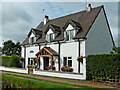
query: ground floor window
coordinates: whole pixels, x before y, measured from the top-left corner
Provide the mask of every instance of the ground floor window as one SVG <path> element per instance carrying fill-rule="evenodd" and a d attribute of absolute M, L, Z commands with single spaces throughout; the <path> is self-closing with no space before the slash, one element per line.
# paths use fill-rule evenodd
<path fill-rule="evenodd" d="M 34 58 L 28 58 L 28 65 L 35 65 Z"/>
<path fill-rule="evenodd" d="M 72 67 L 72 57 L 64 57 L 63 59 L 64 65 L 63 63 L 64 67 L 66 65 L 70 65 L 68 66 Z"/>

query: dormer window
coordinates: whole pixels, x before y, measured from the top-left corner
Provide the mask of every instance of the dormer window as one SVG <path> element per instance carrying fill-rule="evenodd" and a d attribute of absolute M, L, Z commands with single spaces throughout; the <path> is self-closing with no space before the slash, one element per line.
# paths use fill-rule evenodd
<path fill-rule="evenodd" d="M 80 25 L 78 22 L 72 20 L 68 20 L 66 24 L 63 28 L 64 31 L 64 35 L 65 41 L 72 41 L 75 35 L 76 36 L 78 32 L 79 31 L 81 26 Z"/>
<path fill-rule="evenodd" d="M 67 30 L 69 31 L 65 31 L 65 41 L 68 41 L 73 40 L 74 34 L 74 30 Z"/>
<path fill-rule="evenodd" d="M 36 40 L 36 38 L 34 37 L 30 37 L 29 40 L 31 45 L 33 45 Z"/>
<path fill-rule="evenodd" d="M 53 33 L 49 34 L 46 35 L 46 39 L 50 44 L 55 38 L 55 34 Z"/>

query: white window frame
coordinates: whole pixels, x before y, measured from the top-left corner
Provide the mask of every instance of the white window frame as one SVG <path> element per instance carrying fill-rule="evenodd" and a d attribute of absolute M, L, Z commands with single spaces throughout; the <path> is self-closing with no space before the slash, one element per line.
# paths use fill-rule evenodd
<path fill-rule="evenodd" d="M 70 31 L 73 31 L 73 38 L 75 35 L 75 31 L 74 33 L 75 29 L 71 29 L 71 30 L 64 31 L 64 35 L 66 43 L 68 41 L 73 41 L 73 39 L 71 39 L 71 36 Z M 66 32 L 70 32 L 67 34 L 69 34 L 69 38 L 70 39 L 66 40 Z"/>
<path fill-rule="evenodd" d="M 68 67 L 68 61 L 71 60 L 72 62 L 72 58 L 71 56 L 67 57 L 63 57 L 63 67 L 64 65 L 64 58 L 67 58 L 67 60 L 66 64 Z M 69 67 L 72 67 L 73 65 L 73 62 L 72 64 L 72 66 Z M 71 59 L 68 58 L 70 57 L 71 57 Z"/>

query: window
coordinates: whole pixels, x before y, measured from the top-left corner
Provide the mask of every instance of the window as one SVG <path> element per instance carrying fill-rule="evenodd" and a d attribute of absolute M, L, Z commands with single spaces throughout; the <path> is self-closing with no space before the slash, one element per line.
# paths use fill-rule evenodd
<path fill-rule="evenodd" d="M 30 58 L 28 58 L 28 65 L 30 65 Z"/>
<path fill-rule="evenodd" d="M 64 66 L 67 65 L 67 57 L 64 57 Z"/>
<path fill-rule="evenodd" d="M 74 34 L 74 30 L 68 30 L 70 31 L 65 31 L 65 41 L 73 40 Z"/>
<path fill-rule="evenodd" d="M 51 34 L 47 34 L 46 36 L 46 40 L 50 43 L 54 40 L 55 36 L 55 34 L 53 33 Z"/>
<path fill-rule="evenodd" d="M 66 65 L 70 65 L 68 66 L 72 67 L 72 57 L 66 57 L 62 58 L 64 59 L 64 66 Z"/>
<path fill-rule="evenodd" d="M 71 68 L 72 66 L 72 60 L 68 60 L 68 64 Z"/>
<path fill-rule="evenodd" d="M 74 35 L 74 31 L 72 29 L 70 32 L 70 40 L 72 40 L 74 36 L 73 33 Z"/>
<path fill-rule="evenodd" d="M 30 40 L 30 44 L 33 45 L 33 44 L 36 40 L 36 38 L 34 37 L 32 37 L 28 40 Z"/>
<path fill-rule="evenodd" d="M 66 41 L 69 41 L 69 31 L 66 31 L 65 34 L 66 37 L 65 38 Z"/>

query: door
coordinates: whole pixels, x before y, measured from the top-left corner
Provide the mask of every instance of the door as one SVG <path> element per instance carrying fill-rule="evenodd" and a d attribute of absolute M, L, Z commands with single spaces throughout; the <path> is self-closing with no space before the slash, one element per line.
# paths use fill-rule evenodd
<path fill-rule="evenodd" d="M 49 57 L 43 57 L 44 59 L 44 70 L 47 70 L 47 68 L 49 65 Z"/>

